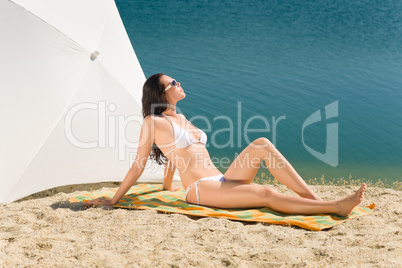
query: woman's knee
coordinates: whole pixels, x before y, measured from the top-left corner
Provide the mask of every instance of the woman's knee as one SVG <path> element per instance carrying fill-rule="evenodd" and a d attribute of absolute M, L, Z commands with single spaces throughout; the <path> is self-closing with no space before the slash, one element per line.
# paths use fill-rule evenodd
<path fill-rule="evenodd" d="M 274 189 L 270 187 L 266 187 L 263 186 L 259 187 L 258 186 L 257 192 L 258 196 L 262 197 L 263 199 L 267 199 L 271 197 L 273 195 L 277 193 L 278 192 Z"/>
<path fill-rule="evenodd" d="M 269 149 L 273 147 L 274 147 L 272 143 L 271 144 L 270 140 L 264 137 L 261 137 L 257 139 L 252 142 L 252 143 L 256 148 L 260 148 Z"/>
<path fill-rule="evenodd" d="M 269 187 L 264 187 L 263 196 L 267 206 L 270 206 L 270 202 L 272 201 L 272 197 L 273 197 L 277 194 L 279 193 L 274 189 Z"/>

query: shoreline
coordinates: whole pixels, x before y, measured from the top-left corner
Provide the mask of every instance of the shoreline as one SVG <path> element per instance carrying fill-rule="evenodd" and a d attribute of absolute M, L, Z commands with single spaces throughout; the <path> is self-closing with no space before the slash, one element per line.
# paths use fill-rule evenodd
<path fill-rule="evenodd" d="M 402 181 L 395 181 L 389 184 L 386 179 L 382 180 L 383 179 L 373 180 L 361 178 L 357 179 L 352 179 L 352 175 L 346 180 L 344 177 L 328 179 L 324 178 L 323 174 L 318 180 L 317 178 L 311 179 L 305 179 L 306 183 L 310 186 L 361 186 L 363 182 L 366 183 L 367 187 L 382 188 L 392 189 L 398 191 L 402 191 Z M 254 182 L 261 184 L 271 184 L 275 185 L 279 183 L 273 176 L 265 173 L 263 175 L 255 177 Z"/>
<path fill-rule="evenodd" d="M 7 204 L 0 204 L 0 266 L 67 266 L 80 265 L 111 267 L 121 266 L 162 267 L 184 267 L 191 266 L 212 267 L 219 266 L 242 267 L 256 267 L 285 266 L 310 267 L 339 265 L 399 267 L 402 265 L 402 247 L 400 240 L 402 233 L 402 209 L 399 204 L 402 200 L 402 192 L 391 189 L 368 187 L 361 206 L 377 203 L 373 213 L 350 220 L 325 231 L 318 232 L 308 231 L 300 228 L 258 223 L 246 223 L 224 219 L 191 217 L 179 214 L 167 214 L 149 210 L 133 210 L 98 207 L 86 209 L 68 204 L 69 198 L 88 191 L 88 186 L 94 190 L 100 189 L 94 185 L 80 185 L 81 189 L 66 185 L 63 192 L 57 192 L 53 189 Z M 350 194 L 356 190 L 355 186 L 310 185 L 324 200 L 333 200 Z M 285 185 L 268 185 L 283 193 L 294 195 Z M 118 183 L 96 183 L 104 190 L 118 187 Z M 173 184 L 180 186 L 180 181 Z"/>

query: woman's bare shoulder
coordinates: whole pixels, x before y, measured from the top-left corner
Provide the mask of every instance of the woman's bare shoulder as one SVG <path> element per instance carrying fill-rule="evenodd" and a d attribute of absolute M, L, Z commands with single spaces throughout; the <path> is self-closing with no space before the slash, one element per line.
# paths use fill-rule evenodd
<path fill-rule="evenodd" d="M 144 123 L 148 124 L 149 126 L 153 126 L 158 129 L 162 128 L 163 129 L 170 126 L 168 121 L 164 119 L 162 115 L 158 115 L 152 114 L 154 115 L 149 115 L 144 118 Z"/>
<path fill-rule="evenodd" d="M 164 118 L 163 115 L 150 115 L 145 118 L 144 119 L 144 123 L 147 124 L 149 131 L 153 132 L 154 133 L 155 143 L 159 145 L 162 144 L 169 142 L 170 139 L 172 134 L 172 127 L 169 121 Z"/>
<path fill-rule="evenodd" d="M 176 114 L 178 115 L 184 119 L 186 119 L 186 116 L 183 114 Z"/>
<path fill-rule="evenodd" d="M 150 122 L 153 121 L 161 121 L 162 118 L 163 120 L 162 115 L 156 114 L 151 114 L 147 116 L 144 119 L 144 121 Z"/>

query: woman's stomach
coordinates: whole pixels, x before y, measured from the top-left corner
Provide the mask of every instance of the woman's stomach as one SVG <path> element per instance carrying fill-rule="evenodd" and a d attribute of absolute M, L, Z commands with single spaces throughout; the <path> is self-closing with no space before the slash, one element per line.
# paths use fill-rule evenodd
<path fill-rule="evenodd" d="M 204 177 L 212 176 L 222 174 L 215 166 L 211 159 L 207 150 L 203 144 L 191 144 L 193 145 L 184 148 L 176 149 L 172 155 L 170 159 L 174 164 L 176 168 L 179 172 L 183 185 L 186 189 L 190 184 Z"/>

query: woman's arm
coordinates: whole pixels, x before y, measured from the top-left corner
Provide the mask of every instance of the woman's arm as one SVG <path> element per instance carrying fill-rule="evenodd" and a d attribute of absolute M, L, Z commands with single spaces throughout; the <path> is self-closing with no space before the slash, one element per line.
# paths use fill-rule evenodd
<path fill-rule="evenodd" d="M 119 202 L 119 201 L 134 184 L 136 182 L 143 172 L 154 141 L 154 135 L 152 135 L 151 122 L 151 116 L 147 116 L 144 121 L 141 128 L 139 144 L 136 157 L 132 165 L 120 186 L 118 190 L 114 196 L 111 200 L 107 199 L 98 198 L 98 199 L 91 200 L 85 203 L 85 206 L 96 205 L 113 205 Z"/>
<path fill-rule="evenodd" d="M 163 181 L 163 190 L 167 190 L 174 191 L 178 189 L 178 187 L 173 187 L 172 184 L 173 177 L 175 172 L 176 168 L 170 160 L 167 160 L 165 164 L 165 169 Z"/>

